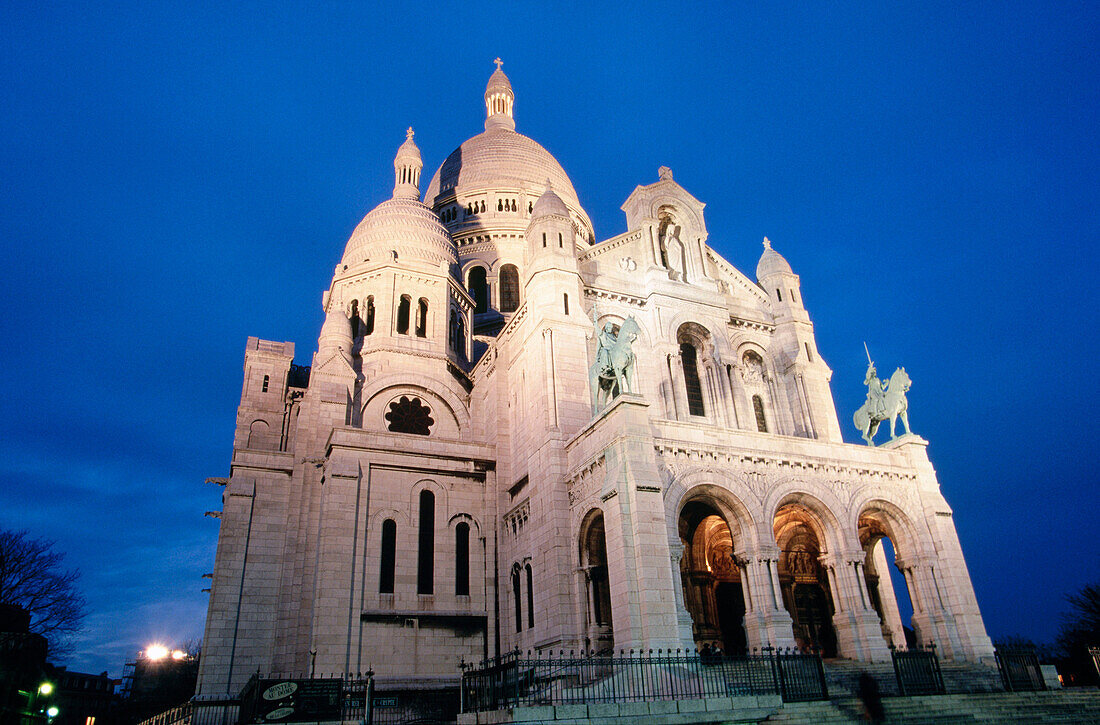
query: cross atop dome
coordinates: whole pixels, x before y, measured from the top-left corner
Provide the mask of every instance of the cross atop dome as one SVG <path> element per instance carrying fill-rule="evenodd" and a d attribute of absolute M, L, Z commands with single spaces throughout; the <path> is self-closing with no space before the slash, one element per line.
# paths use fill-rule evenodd
<path fill-rule="evenodd" d="M 763 245 L 766 250 L 771 250 L 772 248 L 770 240 L 765 236 L 763 240 Z"/>
<path fill-rule="evenodd" d="M 407 129 L 406 134 L 406 139 L 411 141 L 414 137 L 414 131 L 412 127 L 411 126 Z"/>
<path fill-rule="evenodd" d="M 501 69 L 503 62 L 499 56 L 493 61 L 496 65 L 498 70 L 502 70 Z"/>

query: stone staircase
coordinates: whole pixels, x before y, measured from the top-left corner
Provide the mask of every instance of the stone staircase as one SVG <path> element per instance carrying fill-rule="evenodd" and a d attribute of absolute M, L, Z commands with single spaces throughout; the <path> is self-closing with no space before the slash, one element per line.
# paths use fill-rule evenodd
<path fill-rule="evenodd" d="M 1068 725 L 1100 724 L 1100 689 L 1078 689 L 1023 693 L 991 692 L 919 697 L 884 697 L 883 703 L 886 716 L 883 723 L 903 725 L 947 725 L 975 723 L 1032 725 L 1061 723 Z M 774 714 L 765 719 L 763 723 L 786 723 L 790 725 L 824 725 L 840 723 L 865 723 L 861 702 L 855 697 L 841 697 L 830 701 L 785 704 Z"/>
<path fill-rule="evenodd" d="M 849 660 L 836 659 L 824 661 L 825 676 L 830 697 L 858 696 L 858 679 L 863 672 L 869 673 L 876 681 L 883 696 L 900 696 L 892 663 L 868 663 Z M 950 694 L 965 693 L 1000 692 L 1004 690 L 999 673 L 995 665 L 964 663 L 941 662 L 940 666 L 946 692 Z"/>

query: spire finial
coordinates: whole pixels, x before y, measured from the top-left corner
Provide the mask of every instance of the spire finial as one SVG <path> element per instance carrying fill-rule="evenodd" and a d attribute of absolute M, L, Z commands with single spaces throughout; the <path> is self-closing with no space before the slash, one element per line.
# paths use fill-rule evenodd
<path fill-rule="evenodd" d="M 766 250 L 772 250 L 772 248 L 770 240 L 766 237 L 764 237 L 763 241 L 763 245 Z"/>
<path fill-rule="evenodd" d="M 659 180 L 672 180 L 673 178 L 672 172 L 670 168 L 666 166 L 661 166 L 658 170 Z"/>
<path fill-rule="evenodd" d="M 414 136 L 414 132 L 413 127 L 409 126 L 406 132 L 406 136 L 407 140 L 412 140 Z"/>
<path fill-rule="evenodd" d="M 501 70 L 501 65 L 502 67 L 503 62 L 499 56 L 492 61 L 496 64 L 497 70 Z"/>
<path fill-rule="evenodd" d="M 548 176 L 545 180 L 545 183 L 546 187 L 545 191 L 552 191 L 552 184 L 551 180 Z"/>

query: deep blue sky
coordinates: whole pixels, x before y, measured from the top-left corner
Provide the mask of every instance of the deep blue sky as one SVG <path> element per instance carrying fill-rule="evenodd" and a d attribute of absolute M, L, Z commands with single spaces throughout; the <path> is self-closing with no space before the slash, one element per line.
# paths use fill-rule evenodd
<path fill-rule="evenodd" d="M 601 11 L 560 4 L 423 3 L 415 10 L 380 4 L 170 3 L 58 5 L 26 2 L 0 8 L 0 328 L 7 386 L 0 403 L 0 524 L 53 538 L 82 574 L 91 612 L 72 667 L 119 674 L 124 660 L 153 638 L 172 643 L 200 636 L 218 525 L 202 512 L 220 508 L 220 490 L 202 480 L 227 474 L 246 336 L 295 341 L 300 363 L 309 364 L 321 322 L 320 299 L 352 228 L 392 190 L 392 156 L 412 124 L 429 174 L 456 145 L 482 129 L 484 85 L 499 54 L 515 87 L 517 128 L 549 148 L 569 173 L 601 240 L 625 230 L 619 204 L 664 163 L 706 207 L 710 244 L 751 277 L 766 234 L 799 273 L 847 440 L 856 442 L 850 414 L 863 400 L 864 339 L 883 372 L 903 364 L 914 380 L 910 401 L 913 430 L 927 438 L 991 635 L 1053 636 L 1064 594 L 1100 577 L 1096 463 L 1097 387 L 1098 144 L 1100 8 L 1094 3 L 885 3 L 706 8 L 636 2 Z"/>

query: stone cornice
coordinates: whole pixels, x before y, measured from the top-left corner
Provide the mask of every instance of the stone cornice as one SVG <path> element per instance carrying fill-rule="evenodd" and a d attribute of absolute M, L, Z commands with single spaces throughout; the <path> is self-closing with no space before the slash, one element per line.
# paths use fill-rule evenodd
<path fill-rule="evenodd" d="M 587 286 L 584 286 L 584 295 L 589 298 L 603 299 L 622 302 L 639 307 L 645 307 L 647 301 L 646 298 L 622 292 Z"/>
<path fill-rule="evenodd" d="M 630 231 L 599 243 L 592 247 L 579 258 L 580 262 L 590 261 L 602 255 L 619 247 L 638 241 L 642 239 L 642 229 Z"/>

